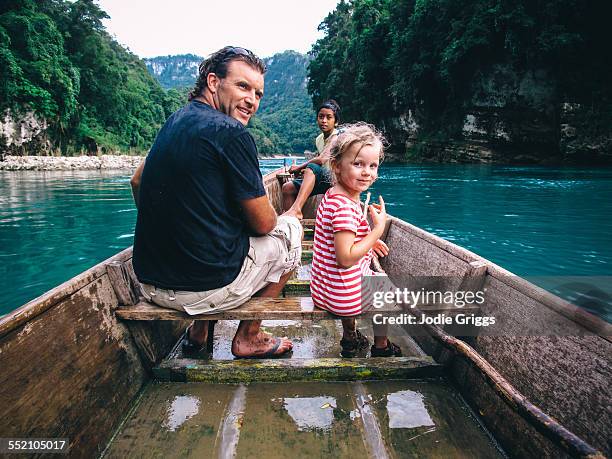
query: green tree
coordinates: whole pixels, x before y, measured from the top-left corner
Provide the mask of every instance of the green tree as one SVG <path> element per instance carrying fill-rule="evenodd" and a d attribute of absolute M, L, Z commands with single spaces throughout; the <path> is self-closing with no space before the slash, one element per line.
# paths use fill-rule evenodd
<path fill-rule="evenodd" d="M 51 137 L 55 144 L 65 151 L 95 146 L 99 147 L 143 150 L 148 149 L 165 118 L 176 108 L 181 95 L 175 91 L 167 94 L 148 73 L 143 61 L 116 43 L 105 31 L 102 20 L 108 16 L 91 0 L 33 2 L 29 0 L 3 2 L 0 12 L 0 110 L 10 108 L 17 113 L 32 109 L 48 121 Z"/>

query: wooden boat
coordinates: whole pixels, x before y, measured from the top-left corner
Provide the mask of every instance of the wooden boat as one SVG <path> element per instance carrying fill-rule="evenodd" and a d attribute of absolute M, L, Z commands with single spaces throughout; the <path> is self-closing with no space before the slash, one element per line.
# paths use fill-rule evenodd
<path fill-rule="evenodd" d="M 69 438 L 71 457 L 100 456 L 151 378 L 185 381 L 231 382 L 305 380 L 341 380 L 443 377 L 454 385 L 510 457 L 602 457 L 610 453 L 612 350 L 610 325 L 471 252 L 391 216 L 384 237 L 391 250 L 382 266 L 390 276 L 449 276 L 477 278 L 489 293 L 483 314 L 504 313 L 516 327 L 516 336 L 476 336 L 462 341 L 431 325 L 413 338 L 427 356 L 391 359 L 381 363 L 378 359 L 345 359 L 253 361 L 215 361 L 197 362 L 176 358 L 165 359 L 185 329 L 187 315 L 146 304 L 139 298 L 131 265 L 131 248 L 126 249 L 0 319 L 0 437 L 36 438 Z M 223 319 L 245 319 L 249 318 L 317 320 L 331 318 L 325 312 L 314 309 L 306 296 L 252 300 L 247 305 L 219 316 Z M 573 336 L 524 336 L 522 329 L 532 322 L 552 319 L 574 330 Z M 281 169 L 265 176 L 264 181 L 271 203 L 279 210 Z M 304 214 L 312 218 L 317 201 L 311 199 Z"/>

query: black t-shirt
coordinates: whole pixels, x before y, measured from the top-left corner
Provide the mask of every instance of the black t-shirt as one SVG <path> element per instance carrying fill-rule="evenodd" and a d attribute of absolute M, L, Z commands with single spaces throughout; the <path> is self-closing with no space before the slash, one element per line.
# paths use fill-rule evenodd
<path fill-rule="evenodd" d="M 222 287 L 232 282 L 237 276 L 248 251 L 249 231 L 239 201 L 265 195 L 254 139 L 241 123 L 201 102 L 192 101 L 172 115 L 161 129 L 146 160 L 139 191 L 139 207 L 135 233 L 133 264 L 138 278 L 141 282 L 168 289 L 192 291 L 202 291 Z"/>

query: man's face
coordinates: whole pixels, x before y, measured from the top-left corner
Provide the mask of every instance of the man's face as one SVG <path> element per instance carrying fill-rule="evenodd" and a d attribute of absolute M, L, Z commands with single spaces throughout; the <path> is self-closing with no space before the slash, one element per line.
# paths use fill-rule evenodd
<path fill-rule="evenodd" d="M 260 101 L 263 96 L 264 82 L 264 76 L 259 71 L 243 61 L 239 60 L 233 60 L 228 65 L 227 74 L 225 78 L 215 78 L 212 85 L 215 90 L 214 99 L 217 109 L 223 113 L 237 120 L 246 126 L 259 107 Z"/>

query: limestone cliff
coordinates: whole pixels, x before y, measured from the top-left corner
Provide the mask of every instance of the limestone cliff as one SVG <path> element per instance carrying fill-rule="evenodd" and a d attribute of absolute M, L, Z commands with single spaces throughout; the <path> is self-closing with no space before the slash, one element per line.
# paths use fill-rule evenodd
<path fill-rule="evenodd" d="M 440 162 L 466 162 L 530 164 L 553 164 L 564 163 L 573 164 L 612 163 L 612 126 L 592 122 L 594 115 L 584 104 L 563 100 L 559 93 L 554 76 L 543 69 L 517 70 L 510 65 L 497 64 L 481 70 L 472 82 L 470 102 L 460 111 L 461 117 L 453 135 L 432 135 L 421 128 L 425 121 L 417 109 L 409 109 L 385 122 L 385 128 L 394 146 L 390 155 L 392 159 Z"/>
<path fill-rule="evenodd" d="M 35 114 L 32 110 L 21 115 L 17 115 L 10 110 L 6 110 L 0 120 L 0 157 L 8 154 L 17 155 L 32 154 L 36 155 L 49 153 L 52 148 L 46 133 L 48 125 L 45 119 Z"/>

